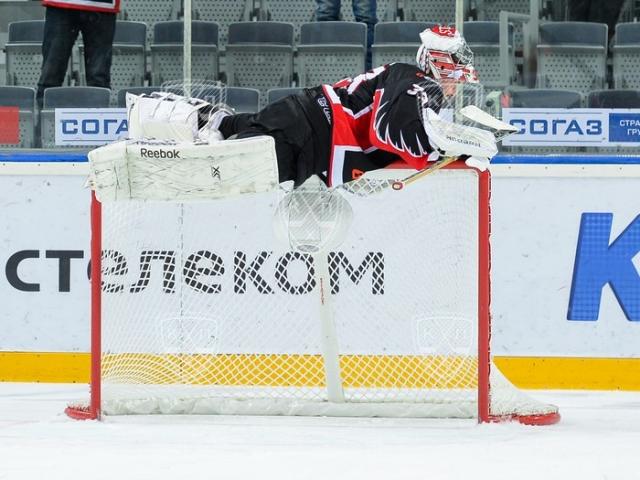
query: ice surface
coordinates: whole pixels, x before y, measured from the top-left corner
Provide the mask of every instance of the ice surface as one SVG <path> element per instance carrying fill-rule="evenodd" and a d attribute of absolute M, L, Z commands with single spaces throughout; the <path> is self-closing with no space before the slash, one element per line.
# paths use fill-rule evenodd
<path fill-rule="evenodd" d="M 83 398 L 87 387 L 76 385 L 23 384 L 0 383 L 0 480 L 108 479 L 113 480 L 215 479 L 378 480 L 430 479 L 589 480 L 640 480 L 640 392 L 534 392 L 535 398 L 559 405 L 562 416 L 560 424 L 548 427 L 530 427 L 517 424 L 478 425 L 469 420 L 445 420 L 189 416 L 140 416 L 112 417 L 103 422 L 70 420 L 62 412 L 69 399 Z"/>

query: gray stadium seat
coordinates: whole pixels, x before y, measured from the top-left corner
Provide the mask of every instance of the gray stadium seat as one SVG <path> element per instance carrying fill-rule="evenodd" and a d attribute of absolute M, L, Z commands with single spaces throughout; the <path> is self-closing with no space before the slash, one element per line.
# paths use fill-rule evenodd
<path fill-rule="evenodd" d="M 104 108 L 109 107 L 111 99 L 111 91 L 105 88 L 84 86 L 86 87 L 56 87 L 44 89 L 43 108 L 40 114 L 40 118 L 41 140 L 43 148 L 55 148 L 55 108 Z"/>
<path fill-rule="evenodd" d="M 587 108 L 603 108 L 626 109 L 636 109 L 640 108 L 640 90 L 628 89 L 615 89 L 611 90 L 600 90 L 590 92 L 587 98 Z"/>
<path fill-rule="evenodd" d="M 35 114 L 35 88 L 12 86 L 0 86 L 0 107 L 18 107 L 19 111 L 19 144 L 0 144 L 0 147 L 11 147 L 32 148 L 36 145 L 34 144 Z"/>
<path fill-rule="evenodd" d="M 225 103 L 234 109 L 238 113 L 256 113 L 259 109 L 260 93 L 257 89 L 240 87 L 221 87 L 221 83 L 217 82 L 212 84 L 194 85 L 190 92 L 190 96 L 204 100 L 213 104 L 216 104 L 221 102 Z M 180 94 L 185 93 L 176 91 L 175 93 Z"/>
<path fill-rule="evenodd" d="M 222 51 L 225 49 L 228 39 L 228 33 L 230 24 L 240 22 L 249 21 L 253 12 L 253 0 L 192 0 L 193 10 L 193 20 L 211 21 L 217 23 L 219 27 L 218 49 Z"/>
<path fill-rule="evenodd" d="M 287 22 L 293 24 L 294 28 L 294 43 L 298 44 L 300 35 L 300 28 L 302 24 L 315 21 L 316 0 L 261 0 L 260 5 L 259 18 L 263 20 Z"/>
<path fill-rule="evenodd" d="M 398 4 L 397 0 L 377 0 L 376 4 L 376 15 L 379 22 L 386 21 L 393 21 L 396 19 L 398 11 Z M 342 0 L 341 5 L 341 20 L 346 21 L 355 21 L 355 17 L 353 13 L 353 9 L 352 0 Z"/>
<path fill-rule="evenodd" d="M 259 109 L 260 93 L 257 89 L 237 87 L 227 87 L 227 98 L 226 103 L 234 109 L 238 113 L 256 113 Z"/>
<path fill-rule="evenodd" d="M 531 0 L 476 0 L 478 16 L 478 20 L 485 21 L 498 21 L 500 11 L 506 11 L 515 13 L 528 14 L 530 11 L 530 6 Z M 515 50 L 521 51 L 524 44 L 522 23 L 519 22 L 515 24 L 513 42 Z"/>
<path fill-rule="evenodd" d="M 510 25 L 509 44 L 509 58 L 511 77 L 509 84 L 504 84 L 501 77 L 502 69 L 500 63 L 499 26 L 499 22 L 489 21 L 479 21 L 475 22 L 465 22 L 464 27 L 464 35 L 467 42 L 474 54 L 474 65 L 478 72 L 480 80 L 486 89 L 500 89 L 508 86 L 515 80 L 515 59 L 513 31 L 513 25 Z"/>
<path fill-rule="evenodd" d="M 405 7 L 404 16 L 404 20 L 414 21 L 433 22 L 441 24 L 455 25 L 455 8 L 456 2 L 452 0 L 404 0 Z M 468 1 L 464 1 L 464 6 L 465 12 L 468 12 Z M 466 14 L 463 18 L 467 18 Z"/>
<path fill-rule="evenodd" d="M 562 89 L 509 89 L 508 94 L 510 98 L 510 106 L 517 108 L 581 108 L 583 104 L 583 96 L 581 92 Z"/>
<path fill-rule="evenodd" d="M 404 22 L 383 22 L 376 24 L 375 28 L 374 41 L 372 48 L 372 63 L 374 67 L 377 66 L 396 62 L 403 63 L 415 64 L 416 53 L 420 44 L 419 33 L 426 29 L 433 27 L 436 23 L 403 21 Z"/>
<path fill-rule="evenodd" d="M 606 24 L 583 22 L 552 22 L 540 25 L 540 42 L 537 47 L 538 55 L 538 64 L 537 87 L 542 88 L 556 88 L 577 90 L 585 94 L 592 90 L 604 87 L 606 72 L 607 41 L 608 29 Z"/>
<path fill-rule="evenodd" d="M 617 89 L 621 89 L 632 88 L 636 89 L 640 88 L 640 23 L 621 23 L 616 26 L 615 33 L 615 42 L 613 48 L 613 64 L 614 86 Z"/>
<path fill-rule="evenodd" d="M 141 22 L 123 21 L 117 21 L 113 45 L 113 53 L 111 71 L 111 87 L 114 92 L 113 101 L 114 106 L 117 100 L 115 92 L 130 86 L 143 86 L 146 74 L 145 59 L 146 24 Z M 80 85 L 86 85 L 86 75 L 84 62 L 80 61 Z M 79 47 L 81 53 L 80 57 L 83 58 L 83 45 Z"/>
<path fill-rule="evenodd" d="M 151 46 L 151 82 L 156 85 L 160 85 L 168 81 L 175 81 L 183 78 L 183 51 L 184 21 L 171 21 L 169 22 L 159 22 L 154 25 L 154 42 Z M 215 22 L 192 21 L 191 74 L 192 81 L 201 80 L 216 80 L 218 76 L 218 26 Z"/>
<path fill-rule="evenodd" d="M 158 86 L 149 86 L 147 87 L 130 87 L 119 90 L 117 94 L 117 107 L 122 108 L 126 107 L 126 94 L 131 93 L 137 95 L 148 94 L 159 91 L 162 91 L 162 87 Z"/>
<path fill-rule="evenodd" d="M 33 20 L 31 21 L 22 21 L 10 23 L 8 29 L 8 38 L 5 46 L 6 58 L 6 84 L 30 87 L 36 87 L 40 76 L 42 65 L 42 46 L 44 30 L 44 20 Z"/>
<path fill-rule="evenodd" d="M 365 68 L 365 63 L 367 26 L 363 23 L 335 21 L 307 23 L 301 26 L 300 44 L 298 46 L 298 70 L 299 86 L 304 87 L 309 87 L 327 83 L 331 84 L 343 78 L 357 75 L 363 72 Z"/>
<path fill-rule="evenodd" d="M 158 22 L 165 21 L 176 20 L 182 8 L 182 0 L 127 0 L 122 2 L 121 20 L 141 22 L 151 26 Z M 151 45 L 153 41 L 153 36 L 154 32 L 153 28 L 148 28 L 146 34 L 146 45 Z"/>
<path fill-rule="evenodd" d="M 266 105 L 266 91 L 273 86 L 287 87 L 291 85 L 293 65 L 293 25 L 289 23 L 263 21 L 265 22 L 245 22 L 230 24 L 229 29 L 229 36 L 226 51 L 227 73 L 227 85 L 232 86 L 255 88 L 261 92 L 260 106 Z"/>
<path fill-rule="evenodd" d="M 510 107 L 515 108 L 581 108 L 583 105 L 583 93 L 576 91 L 561 89 L 509 89 L 508 94 L 510 98 L 509 103 Z M 531 147 L 508 147 L 509 151 L 521 153 L 549 154 L 568 153 L 574 153 L 585 149 L 578 147 L 549 146 Z"/>
<path fill-rule="evenodd" d="M 268 102 L 269 104 L 279 100 L 285 97 L 296 94 L 303 90 L 301 87 L 290 87 L 288 88 L 273 88 L 268 90 L 267 95 Z"/>

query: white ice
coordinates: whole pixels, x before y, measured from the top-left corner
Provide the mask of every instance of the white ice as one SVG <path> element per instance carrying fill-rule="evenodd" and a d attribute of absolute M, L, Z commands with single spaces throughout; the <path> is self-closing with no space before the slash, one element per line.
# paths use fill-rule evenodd
<path fill-rule="evenodd" d="M 558 404 L 563 418 L 558 425 L 546 427 L 532 427 L 515 424 L 478 425 L 471 421 L 436 420 L 191 416 L 117 417 L 103 422 L 70 420 L 62 412 L 68 400 L 82 397 L 87 388 L 76 385 L 23 384 L 0 383 L 0 480 L 86 480 L 243 479 L 402 480 L 407 479 L 574 480 L 640 480 L 640 392 L 532 392 L 538 399 Z"/>

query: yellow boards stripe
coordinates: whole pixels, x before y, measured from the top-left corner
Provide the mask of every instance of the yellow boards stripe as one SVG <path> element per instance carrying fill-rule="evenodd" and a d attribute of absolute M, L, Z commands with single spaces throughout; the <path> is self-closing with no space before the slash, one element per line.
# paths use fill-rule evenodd
<path fill-rule="evenodd" d="M 192 384 L 215 383 L 223 385 L 300 386 L 324 385 L 322 359 L 315 355 L 167 355 L 129 354 L 119 356 L 143 366 L 137 370 L 146 376 L 162 374 L 165 382 L 175 379 L 175 371 L 186 373 Z M 494 362 L 514 384 L 522 388 L 555 389 L 603 389 L 640 390 L 640 358 L 496 357 Z M 473 385 L 474 360 L 462 357 L 442 357 L 354 355 L 341 357 L 341 367 L 345 384 L 352 387 L 417 388 L 452 388 Z M 32 352 L 0 352 L 0 381 L 29 382 L 85 383 L 89 381 L 90 358 L 88 353 Z M 444 369 L 450 372 L 445 379 L 433 372 Z M 115 361 L 114 357 L 105 356 L 105 368 Z"/>

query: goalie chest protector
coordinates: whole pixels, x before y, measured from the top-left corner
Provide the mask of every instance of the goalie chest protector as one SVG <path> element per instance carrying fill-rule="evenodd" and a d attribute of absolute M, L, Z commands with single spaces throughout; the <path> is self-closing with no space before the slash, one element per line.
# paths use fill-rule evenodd
<path fill-rule="evenodd" d="M 334 186 L 355 179 L 367 171 L 379 169 L 398 162 L 406 164 L 407 168 L 420 169 L 425 167 L 432 150 L 419 115 L 416 97 L 410 93 L 416 83 L 424 79 L 424 72 L 408 64 L 392 64 L 380 67 L 351 79 L 343 80 L 333 85 L 323 85 L 323 92 L 331 104 L 332 120 L 332 145 L 327 176 L 328 186 Z"/>

